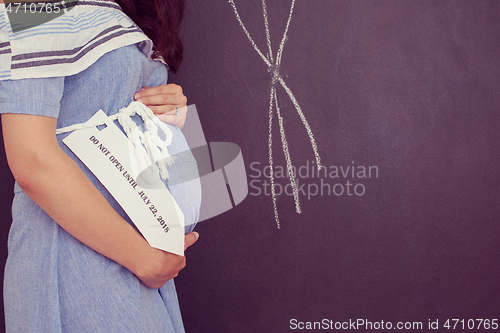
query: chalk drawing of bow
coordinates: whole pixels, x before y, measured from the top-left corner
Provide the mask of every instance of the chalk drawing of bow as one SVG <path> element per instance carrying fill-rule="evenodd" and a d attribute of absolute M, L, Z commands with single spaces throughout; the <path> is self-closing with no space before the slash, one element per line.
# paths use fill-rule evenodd
<path fill-rule="evenodd" d="M 296 212 L 301 214 L 301 210 L 295 176 L 293 172 L 292 163 L 289 151 L 282 118 L 276 92 L 277 82 L 285 90 L 294 105 L 299 116 L 303 123 L 309 137 L 315 157 L 318 169 L 321 167 L 320 158 L 315 140 L 313 134 L 305 116 L 302 111 L 294 95 L 281 76 L 279 72 L 284 45 L 286 41 L 290 23 L 292 17 L 295 1 L 296 0 L 292 0 L 290 11 L 285 30 L 275 58 L 273 55 L 269 30 L 266 2 L 262 0 L 263 13 L 268 50 L 268 56 L 266 57 L 257 46 L 241 19 L 235 4 L 233 0 L 229 0 L 239 23 L 254 49 L 263 60 L 272 76 L 272 82 L 270 94 L 269 111 L 269 135 L 268 139 L 269 149 L 269 158 L 271 190 L 271 194 L 275 218 L 278 230 L 280 228 L 280 224 L 276 201 L 276 193 L 274 187 L 273 156 L 272 139 L 273 106 L 276 111 L 276 115 L 278 120 L 283 151 L 285 156 L 287 167 L 287 171 L 292 189 L 295 203 Z"/>

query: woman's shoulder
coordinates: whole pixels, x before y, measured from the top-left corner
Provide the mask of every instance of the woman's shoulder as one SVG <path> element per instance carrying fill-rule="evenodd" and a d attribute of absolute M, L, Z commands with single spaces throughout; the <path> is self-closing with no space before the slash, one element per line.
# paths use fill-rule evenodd
<path fill-rule="evenodd" d="M 91 65 L 106 53 L 124 46 L 140 43 L 139 46 L 143 53 L 150 57 L 153 44 L 141 30 L 121 9 L 115 2 L 106 0 L 74 1 L 69 7 L 66 0 L 64 8 L 60 6 L 64 3 L 54 3 L 51 12 L 56 8 L 62 11 L 61 15 L 40 24 L 26 28 L 19 28 L 19 19 L 14 14 L 12 7 L 8 8 L 4 5 L 0 7 L 0 80 L 67 76 L 79 73 Z M 23 7 L 15 9 L 23 11 Z"/>

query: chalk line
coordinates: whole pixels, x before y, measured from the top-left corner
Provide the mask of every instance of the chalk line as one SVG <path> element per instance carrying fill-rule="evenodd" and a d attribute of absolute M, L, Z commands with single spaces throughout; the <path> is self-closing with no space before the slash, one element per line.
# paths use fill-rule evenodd
<path fill-rule="evenodd" d="M 279 47 L 276 62 L 276 66 L 280 67 L 279 66 L 281 62 L 281 59 L 285 42 L 286 41 L 289 27 L 293 12 L 295 1 L 296 0 L 292 0 L 292 2 L 289 15 L 286 26 L 285 31 L 283 35 L 283 37 Z"/>
<path fill-rule="evenodd" d="M 317 166 L 321 168 L 321 160 L 319 154 L 317 150 L 317 146 L 311 129 L 304 114 L 303 113 L 293 93 L 292 92 L 281 77 L 278 77 L 278 80 L 289 96 L 297 111 L 304 125 L 309 136 L 312 147 L 314 152 L 317 165 Z"/>
<path fill-rule="evenodd" d="M 277 116 L 279 124 L 282 144 L 283 150 L 285 155 L 285 159 L 287 164 L 287 170 L 290 181 L 292 187 L 295 204 L 296 208 L 296 212 L 300 214 L 301 212 L 300 204 L 299 199 L 297 187 L 295 179 L 295 175 L 294 175 L 292 166 L 291 157 L 289 151 L 284 128 L 283 119 L 281 115 L 277 97 L 275 87 L 272 87 L 272 91 L 274 92 L 274 97 Z"/>
<path fill-rule="evenodd" d="M 240 25 L 243 29 L 245 33 L 252 45 L 256 51 L 266 63 L 268 66 L 272 66 L 270 61 L 264 56 L 253 40 L 245 26 L 242 21 L 237 10 L 233 0 L 229 0 L 229 2 L 232 6 L 234 10 L 237 19 Z"/>
<path fill-rule="evenodd" d="M 299 197 L 296 182 L 295 175 L 293 171 L 289 148 L 285 133 L 284 122 L 279 106 L 276 88 L 277 80 L 286 92 L 293 104 L 304 126 L 309 137 L 318 167 L 321 168 L 321 162 L 316 143 L 311 129 L 303 112 L 294 95 L 281 76 L 279 72 L 284 46 L 288 37 L 289 26 L 293 15 L 295 0 L 292 0 L 289 14 L 283 35 L 275 59 L 273 56 L 269 29 L 267 8 L 265 0 L 262 0 L 262 4 L 267 46 L 268 48 L 268 57 L 264 56 L 254 41 L 239 15 L 237 8 L 233 0 L 228 0 L 232 7 L 238 22 L 253 47 L 258 54 L 265 62 L 272 77 L 269 108 L 269 129 L 268 146 L 270 173 L 271 193 L 275 218 L 278 229 L 280 229 L 280 224 L 278 211 L 276 203 L 276 193 L 274 188 L 275 178 L 274 180 L 273 161 L 272 132 L 273 106 L 275 107 L 280 131 L 282 146 L 287 166 L 287 169 L 292 189 L 297 213 L 301 213 Z"/>
<path fill-rule="evenodd" d="M 265 27 L 266 37 L 268 48 L 269 55 L 269 59 L 271 63 L 274 62 L 273 57 L 269 28 L 268 20 L 267 9 L 266 5 L 265 0 L 262 0 L 263 11 Z"/>
<path fill-rule="evenodd" d="M 274 186 L 274 176 L 273 165 L 272 142 L 272 133 L 273 105 L 273 101 L 275 90 L 274 85 L 271 89 L 269 108 L 269 127 L 268 148 L 269 160 L 270 172 L 271 194 L 275 219 L 278 229 L 280 229 L 279 215 L 278 213 L 276 201 L 276 196 Z"/>

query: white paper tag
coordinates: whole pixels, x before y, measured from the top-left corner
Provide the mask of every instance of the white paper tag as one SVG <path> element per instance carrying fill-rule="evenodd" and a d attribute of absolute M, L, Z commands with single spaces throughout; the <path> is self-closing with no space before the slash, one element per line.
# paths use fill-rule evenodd
<path fill-rule="evenodd" d="M 103 111 L 99 110 L 88 122 L 101 120 L 106 123 L 106 128 L 100 131 L 95 127 L 77 130 L 62 140 L 95 175 L 122 207 L 151 246 L 162 250 L 184 256 L 184 216 L 171 194 L 161 180 L 147 188 L 141 188 L 137 182 L 137 177 L 140 171 L 138 167 L 139 163 L 133 151 L 133 145 L 127 137 L 106 115 Z"/>

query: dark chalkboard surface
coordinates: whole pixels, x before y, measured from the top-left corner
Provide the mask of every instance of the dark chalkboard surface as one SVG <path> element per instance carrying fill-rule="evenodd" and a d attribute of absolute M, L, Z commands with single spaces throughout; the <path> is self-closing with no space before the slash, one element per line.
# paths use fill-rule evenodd
<path fill-rule="evenodd" d="M 286 332 L 318 321 L 324 326 L 355 322 L 363 332 L 372 329 L 409 323 L 406 331 L 416 331 L 420 322 L 424 331 L 437 323 L 441 332 L 448 319 L 461 319 L 456 328 L 478 327 L 481 319 L 500 319 L 500 150 L 500 1 L 333 0 L 295 1 L 278 67 L 275 62 L 289 18 L 292 1 L 270 0 L 265 1 L 271 48 L 269 52 L 262 0 L 240 0 L 228 1 L 187 1 L 183 33 L 186 55 L 182 67 L 170 80 L 183 86 L 189 104 L 196 104 L 207 141 L 233 142 L 241 146 L 249 183 L 249 196 L 236 208 L 197 225 L 201 240 L 187 252 L 188 264 L 176 281 L 187 332 Z M 284 130 L 291 163 L 295 169 L 301 213 L 296 212 L 280 130 Z M 276 207 L 280 229 L 277 224 L 270 188 L 269 159 L 269 131 L 272 139 Z M 271 129 L 269 125 L 270 95 L 275 88 L 283 128 L 273 104 Z M 3 240 L 8 226 L 8 198 L 2 199 Z M 289 88 L 310 127 L 308 131 L 283 83 Z M 311 132 L 324 168 L 319 172 L 310 136 Z M 237 19 L 234 7 L 253 41 L 254 47 Z M 2 190 L 10 196 L 10 183 Z"/>

